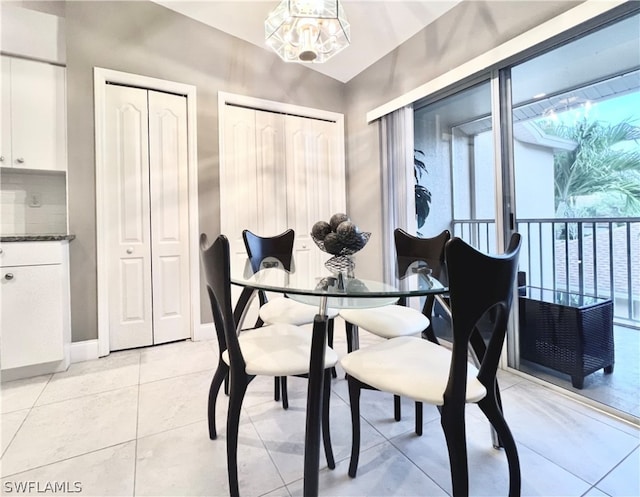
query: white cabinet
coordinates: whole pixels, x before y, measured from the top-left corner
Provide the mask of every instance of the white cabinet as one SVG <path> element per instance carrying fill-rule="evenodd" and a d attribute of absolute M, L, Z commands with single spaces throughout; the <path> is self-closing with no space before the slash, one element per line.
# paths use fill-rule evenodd
<path fill-rule="evenodd" d="M 69 362 L 70 326 L 69 319 L 68 241 L 48 241 L 46 242 L 17 242 L 3 243 L 0 249 L 0 324 L 1 332 L 0 367 L 3 371 L 11 369 L 47 364 L 49 368 L 41 369 L 32 374 L 39 374 L 67 369 Z M 18 376 L 30 376 L 28 373 Z"/>
<path fill-rule="evenodd" d="M 0 166 L 55 171 L 66 171 L 66 124 L 65 69 L 57 65 L 6 56 L 1 56 L 2 72 L 2 139 L 0 153 Z"/>

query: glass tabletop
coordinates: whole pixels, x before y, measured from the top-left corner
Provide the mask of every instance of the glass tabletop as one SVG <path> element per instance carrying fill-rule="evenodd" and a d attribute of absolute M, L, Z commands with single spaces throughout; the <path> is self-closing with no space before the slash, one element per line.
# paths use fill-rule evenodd
<path fill-rule="evenodd" d="M 357 266 L 353 272 L 332 272 L 325 268 L 320 274 L 308 274 L 298 271 L 289 271 L 278 259 L 271 258 L 263 260 L 257 271 L 253 270 L 248 259 L 242 264 L 231 266 L 231 284 L 254 289 L 287 294 L 293 300 L 317 306 L 321 298 L 327 297 L 327 307 L 338 308 L 364 308 L 381 306 L 394 303 L 402 297 L 420 296 L 445 293 L 448 288 L 431 275 L 431 269 L 424 263 L 417 263 L 408 267 L 404 274 L 394 276 L 393 281 L 380 281 L 358 278 Z"/>

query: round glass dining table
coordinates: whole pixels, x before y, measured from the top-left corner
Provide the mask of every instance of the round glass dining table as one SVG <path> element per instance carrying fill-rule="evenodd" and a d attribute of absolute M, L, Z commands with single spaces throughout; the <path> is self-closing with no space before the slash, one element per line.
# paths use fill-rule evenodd
<path fill-rule="evenodd" d="M 388 281 L 357 278 L 358 270 L 347 273 L 332 273 L 327 270 L 325 274 L 315 275 L 299 271 L 290 271 L 284 268 L 295 267 L 290 260 L 281 261 L 276 258 L 265 258 L 255 271 L 248 259 L 243 263 L 231 265 L 231 283 L 244 288 L 234 310 L 236 324 L 240 323 L 254 292 L 259 291 L 281 293 L 296 301 L 317 306 L 318 310 L 313 326 L 306 414 L 304 473 L 304 496 L 318 496 L 318 491 L 322 398 L 324 376 L 323 369 L 328 320 L 326 312 L 327 308 L 341 309 L 352 308 L 370 308 L 393 304 L 404 298 L 443 294 L 449 291 L 447 287 L 431 275 L 431 269 L 424 263 L 414 263 L 403 269 L 403 273 L 395 275 Z"/>

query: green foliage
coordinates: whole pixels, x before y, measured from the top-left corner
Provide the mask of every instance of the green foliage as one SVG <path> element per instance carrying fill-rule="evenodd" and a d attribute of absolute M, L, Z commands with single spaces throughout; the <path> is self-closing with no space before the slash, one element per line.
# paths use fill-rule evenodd
<path fill-rule="evenodd" d="M 633 216 L 640 214 L 640 147 L 638 143 L 640 136 L 640 128 L 625 121 L 612 125 L 583 118 L 571 126 L 550 122 L 544 123 L 542 127 L 547 133 L 575 141 L 577 145 L 574 150 L 556 153 L 554 157 L 556 214 L 559 217 L 577 217 L 586 210 L 577 208 L 576 201 L 578 197 L 591 196 L 602 199 L 599 203 L 588 209 L 589 215 L 604 216 L 615 214 L 610 210 L 618 210 L 618 214 Z M 635 142 L 635 146 L 628 147 L 619 146 L 624 143 Z"/>
<path fill-rule="evenodd" d="M 421 228 L 425 223 L 430 211 L 430 205 L 432 198 L 431 192 L 423 185 L 419 184 L 419 180 L 423 174 L 428 174 L 426 164 L 418 158 L 418 154 L 424 156 L 424 153 L 420 150 L 414 150 L 414 162 L 415 192 L 415 198 L 416 212 L 418 228 Z"/>

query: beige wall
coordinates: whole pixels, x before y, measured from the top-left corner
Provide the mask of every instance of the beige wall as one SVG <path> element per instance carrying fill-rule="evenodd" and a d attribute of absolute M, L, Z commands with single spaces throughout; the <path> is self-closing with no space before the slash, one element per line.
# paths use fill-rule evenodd
<path fill-rule="evenodd" d="M 94 130 L 92 70 L 95 66 L 194 85 L 197 89 L 197 105 L 200 229 L 215 237 L 219 232 L 218 173 L 218 134 L 217 91 L 223 91 L 339 112 L 344 111 L 343 84 L 301 66 L 284 64 L 273 54 L 150 2 L 125 2 L 73 1 L 66 4 L 68 118 L 68 165 L 69 229 L 77 238 L 70 244 L 71 280 L 71 298 L 73 341 L 97 338 L 97 307 Z M 203 322 L 211 321 L 207 301 L 203 298 Z"/>
<path fill-rule="evenodd" d="M 368 125 L 365 120 L 366 112 L 411 90 L 542 22 L 580 3 L 572 1 L 506 1 L 464 2 L 345 85 L 302 66 L 283 64 L 277 56 L 149 2 L 75 2 L 66 3 L 69 167 L 69 204 L 70 230 L 78 237 L 71 243 L 72 324 L 74 341 L 97 338 L 97 317 L 94 148 L 92 68 L 96 66 L 195 85 L 198 92 L 198 143 L 200 230 L 215 236 L 219 231 L 217 94 L 219 90 L 346 113 L 347 181 L 348 212 L 361 228 L 374 233 L 381 231 L 379 145 L 377 124 Z M 361 266 L 377 268 L 381 255 L 380 237 L 375 236 L 359 257 L 370 263 Z M 208 308 L 203 299 L 203 321 L 210 321 Z"/>
<path fill-rule="evenodd" d="M 485 52 L 581 3 L 577 1 L 466 1 L 460 4 L 346 84 L 347 117 L 346 123 L 347 174 L 348 178 L 347 200 L 349 213 L 361 228 L 378 234 L 382 228 L 380 168 L 378 126 L 377 122 L 367 125 L 365 116 L 367 112 L 418 87 Z M 380 260 L 382 256 L 381 238 L 374 235 L 363 251 L 358 254 L 359 266 L 368 268 L 369 277 L 381 276 Z"/>

